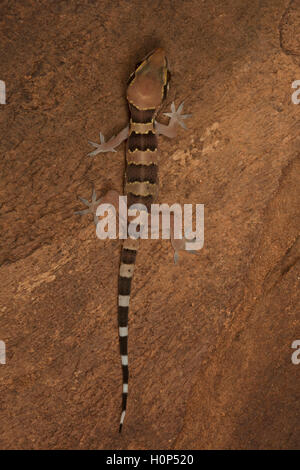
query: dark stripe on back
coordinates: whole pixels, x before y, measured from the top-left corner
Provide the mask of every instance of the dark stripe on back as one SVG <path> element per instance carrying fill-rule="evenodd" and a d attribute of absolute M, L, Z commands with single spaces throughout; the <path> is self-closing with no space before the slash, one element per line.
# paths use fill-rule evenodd
<path fill-rule="evenodd" d="M 153 118 L 155 113 L 155 109 L 140 110 L 131 104 L 129 104 L 129 106 L 132 122 L 141 123 L 146 123 L 151 122 Z"/>
<path fill-rule="evenodd" d="M 158 168 L 156 164 L 147 165 L 141 164 L 140 165 L 134 164 L 128 164 L 126 170 L 126 178 L 127 182 L 133 182 L 137 181 L 139 182 L 148 181 L 153 184 L 157 182 L 157 180 Z"/>
<path fill-rule="evenodd" d="M 146 134 L 140 134 L 133 132 L 129 135 L 128 142 L 128 148 L 130 151 L 139 150 L 144 151 L 148 150 L 153 151 L 157 148 L 157 139 L 156 135 L 152 132 L 151 131 Z"/>
<path fill-rule="evenodd" d="M 153 198 L 150 194 L 150 196 L 137 196 L 128 192 L 127 195 L 127 199 L 128 209 L 131 205 L 140 203 L 145 205 L 148 211 L 149 213 L 151 209 L 151 205 L 153 202 Z"/>

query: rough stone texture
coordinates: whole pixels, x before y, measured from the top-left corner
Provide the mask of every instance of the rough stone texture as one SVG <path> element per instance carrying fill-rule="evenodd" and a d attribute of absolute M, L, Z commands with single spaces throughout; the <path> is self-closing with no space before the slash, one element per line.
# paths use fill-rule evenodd
<path fill-rule="evenodd" d="M 299 278 L 300 239 L 299 200 L 300 173 L 299 120 L 300 107 L 291 103 L 292 82 L 300 77 L 300 0 L 229 0 L 77 1 L 3 1 L 0 6 L 1 63 L 0 78 L 7 83 L 7 104 L 1 106 L 0 122 L 1 176 L 1 293 L 0 339 L 6 341 L 7 365 L 0 365 L 0 449 L 104 448 L 108 449 L 257 448 L 300 448 L 299 367 L 291 363 L 291 343 L 300 337 L 299 304 Z M 172 141 L 161 139 L 160 202 L 205 203 L 205 245 L 199 256 L 182 255 L 179 266 L 174 266 L 168 241 L 145 241 L 139 254 L 133 287 L 130 321 L 130 393 L 123 435 L 117 435 L 121 397 L 121 375 L 118 350 L 116 314 L 117 277 L 120 247 L 119 241 L 98 241 L 90 215 L 80 219 L 73 211 L 82 208 L 76 196 L 90 197 L 93 184 L 100 195 L 110 187 L 121 191 L 124 166 L 124 145 L 117 153 L 88 158 L 88 138 L 97 141 L 99 130 L 109 137 L 124 125 L 128 116 L 124 94 L 126 81 L 136 62 L 157 45 L 165 47 L 173 74 L 168 102 L 185 100 L 185 109 L 193 113 L 188 130 Z"/>

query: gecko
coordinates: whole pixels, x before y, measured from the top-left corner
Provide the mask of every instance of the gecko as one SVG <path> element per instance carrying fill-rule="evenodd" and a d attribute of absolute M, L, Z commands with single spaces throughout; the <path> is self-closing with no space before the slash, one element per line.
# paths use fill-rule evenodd
<path fill-rule="evenodd" d="M 94 156 L 100 153 L 111 152 L 116 152 L 115 148 L 127 139 L 126 158 L 126 165 L 124 191 L 127 198 L 127 208 L 135 204 L 143 204 L 149 213 L 152 203 L 156 200 L 158 192 L 158 135 L 163 135 L 170 138 L 176 137 L 179 125 L 186 129 L 184 120 L 192 115 L 182 114 L 183 104 L 182 102 L 176 111 L 174 101 L 171 105 L 171 113 L 163 113 L 170 118 L 168 125 L 162 124 L 156 121 L 156 116 L 166 98 L 169 87 L 170 77 L 166 55 L 162 48 L 158 48 L 150 53 L 140 62 L 136 66 L 134 72 L 130 75 L 127 86 L 127 99 L 130 115 L 129 124 L 116 135 L 112 137 L 106 142 L 102 133 L 100 131 L 100 143 L 89 141 L 94 149 L 88 156 Z M 128 319 L 131 285 L 139 242 L 139 238 L 126 238 L 122 244 L 118 283 L 118 326 L 122 373 L 122 405 L 119 432 L 121 432 L 125 417 L 127 401 L 129 372 L 128 365 Z M 78 197 L 88 208 L 75 213 L 82 215 L 89 213 L 94 214 L 94 222 L 97 226 L 96 209 L 100 203 L 110 203 L 116 206 L 119 195 L 116 191 L 111 190 L 98 200 L 94 188 L 91 201 Z M 171 241 L 174 251 L 174 262 L 178 261 L 178 252 L 185 249 L 186 238 L 175 240 L 171 230 Z M 189 253 L 198 254 L 193 250 L 188 250 Z"/>

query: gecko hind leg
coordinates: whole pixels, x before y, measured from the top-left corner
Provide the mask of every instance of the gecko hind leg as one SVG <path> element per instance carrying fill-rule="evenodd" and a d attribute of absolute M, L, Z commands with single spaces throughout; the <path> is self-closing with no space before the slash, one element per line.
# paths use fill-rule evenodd
<path fill-rule="evenodd" d="M 199 254 L 199 252 L 195 250 L 188 249 L 186 245 L 187 243 L 192 244 L 197 242 L 197 238 L 193 237 L 192 239 L 187 237 L 190 233 L 190 231 L 189 231 L 185 233 L 183 238 L 175 238 L 174 229 L 174 214 L 170 214 L 170 239 L 172 247 L 174 251 L 174 264 L 178 264 L 179 258 L 179 252 L 185 251 L 186 252 L 192 254 Z"/>
<path fill-rule="evenodd" d="M 174 264 L 178 264 L 179 258 L 179 253 L 180 251 L 184 251 L 190 254 L 194 254 L 199 255 L 199 252 L 195 250 L 190 250 L 186 248 L 186 243 L 196 243 L 196 236 L 192 239 L 182 238 L 184 239 L 174 239 L 172 232 L 171 234 L 171 242 L 174 252 Z"/>
<path fill-rule="evenodd" d="M 106 194 L 97 200 L 97 198 L 95 188 L 93 188 L 92 197 L 92 198 L 91 202 L 79 196 L 79 198 L 88 208 L 83 210 L 77 211 L 76 210 L 75 214 L 80 215 L 90 214 L 89 213 L 93 214 L 94 219 L 94 223 L 97 227 L 98 220 L 98 218 L 96 215 L 97 207 L 98 207 L 100 203 L 104 203 L 111 204 L 117 209 L 118 208 L 119 198 L 119 194 L 118 192 L 113 190 L 109 190 Z"/>
<path fill-rule="evenodd" d="M 91 202 L 79 196 L 78 197 L 88 208 L 83 210 L 77 211 L 75 211 L 75 214 L 79 215 L 83 215 L 91 213 L 94 217 L 94 224 L 97 225 L 96 209 L 100 203 L 102 198 L 101 197 L 98 201 L 97 198 L 95 188 L 93 188 L 92 197 L 92 198 Z"/>

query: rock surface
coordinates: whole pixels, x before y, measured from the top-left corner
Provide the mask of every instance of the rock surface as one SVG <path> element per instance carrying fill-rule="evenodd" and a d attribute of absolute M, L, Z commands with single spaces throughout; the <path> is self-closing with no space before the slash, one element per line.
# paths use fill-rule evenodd
<path fill-rule="evenodd" d="M 107 1 L 2 1 L 0 21 L 1 50 L 0 79 L 6 81 L 7 103 L 0 108 L 1 160 L 0 340 L 6 343 L 6 365 L 0 364 L 1 449 L 191 449 L 300 448 L 299 366 L 292 364 L 292 341 L 300 339 L 299 296 L 300 221 L 299 216 L 300 158 L 299 107 L 291 102 L 293 80 L 300 80 L 300 0 L 265 0 Z M 127 79 L 136 62 L 157 45 L 166 48 L 173 78 L 167 103 L 185 101 L 185 110 L 193 114 L 185 131 L 172 141 L 161 139 L 160 202 L 205 203 L 205 245 L 198 256 L 181 255 L 179 266 L 174 266 L 170 244 L 167 240 L 145 241 L 138 256 L 132 292 L 129 340 L 130 382 L 128 408 L 123 435 L 117 434 L 121 399 L 121 375 L 118 349 L 116 311 L 117 281 L 120 241 L 101 241 L 96 237 L 91 215 L 81 218 L 73 212 L 83 208 L 76 196 L 90 197 L 93 185 L 99 195 L 111 188 L 121 191 L 124 167 L 124 145 L 116 153 L 87 158 L 88 139 L 97 140 L 100 130 L 107 138 L 123 127 L 128 117 L 124 93 Z"/>

